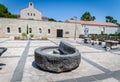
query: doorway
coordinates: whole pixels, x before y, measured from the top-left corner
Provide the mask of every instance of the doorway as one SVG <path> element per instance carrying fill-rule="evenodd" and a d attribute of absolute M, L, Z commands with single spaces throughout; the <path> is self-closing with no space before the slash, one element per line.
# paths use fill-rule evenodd
<path fill-rule="evenodd" d="M 63 37 L 63 30 L 61 29 L 57 29 L 57 37 Z"/>

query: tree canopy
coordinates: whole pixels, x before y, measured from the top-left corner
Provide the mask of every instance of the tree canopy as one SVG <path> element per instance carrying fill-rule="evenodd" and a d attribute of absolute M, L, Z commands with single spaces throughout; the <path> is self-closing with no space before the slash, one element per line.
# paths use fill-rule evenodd
<path fill-rule="evenodd" d="M 106 22 L 109 22 L 114 23 L 120 26 L 120 25 L 116 19 L 115 19 L 111 16 L 106 16 L 105 19 L 106 17 Z"/>
<path fill-rule="evenodd" d="M 11 18 L 18 18 L 16 16 L 11 14 L 6 7 L 2 4 L 0 4 L 0 17 Z"/>
<path fill-rule="evenodd" d="M 56 20 L 52 18 L 48 18 L 48 21 L 52 21 L 56 22 Z"/>
<path fill-rule="evenodd" d="M 106 16 L 105 19 L 106 17 L 106 22 L 109 22 L 117 24 L 117 20 L 116 20 L 111 16 Z"/>
<path fill-rule="evenodd" d="M 61 20 L 57 20 L 53 18 L 48 18 L 48 21 L 60 22 L 64 22 Z"/>
<path fill-rule="evenodd" d="M 96 17 L 91 15 L 90 12 L 86 12 L 82 15 L 81 20 L 88 21 L 93 21 L 97 18 Z"/>

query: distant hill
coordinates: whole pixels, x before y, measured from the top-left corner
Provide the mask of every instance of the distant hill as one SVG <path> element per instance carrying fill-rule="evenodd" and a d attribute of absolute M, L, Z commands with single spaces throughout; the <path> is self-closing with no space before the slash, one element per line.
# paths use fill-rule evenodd
<path fill-rule="evenodd" d="M 18 17 L 10 13 L 6 7 L 2 4 L 0 4 L 0 17 L 11 18 L 16 18 Z"/>

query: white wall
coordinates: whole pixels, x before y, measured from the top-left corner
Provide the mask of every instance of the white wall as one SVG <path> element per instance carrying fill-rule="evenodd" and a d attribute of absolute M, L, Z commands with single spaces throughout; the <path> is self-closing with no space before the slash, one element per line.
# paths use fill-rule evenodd
<path fill-rule="evenodd" d="M 87 28 L 89 29 L 89 34 L 100 34 L 102 33 L 100 32 L 105 30 L 105 34 L 113 34 L 117 32 L 118 32 L 119 27 L 113 27 L 99 26 L 92 26 L 88 25 L 90 26 L 86 25 L 82 25 L 81 32 L 80 30 L 81 34 L 84 34 L 84 29 Z M 105 29 L 104 30 L 104 28 L 105 28 Z"/>
<path fill-rule="evenodd" d="M 105 33 L 109 34 L 113 34 L 117 32 L 118 32 L 118 27 L 106 27 L 105 29 Z"/>
<path fill-rule="evenodd" d="M 118 31 L 120 34 L 120 28 L 119 26 Z"/>

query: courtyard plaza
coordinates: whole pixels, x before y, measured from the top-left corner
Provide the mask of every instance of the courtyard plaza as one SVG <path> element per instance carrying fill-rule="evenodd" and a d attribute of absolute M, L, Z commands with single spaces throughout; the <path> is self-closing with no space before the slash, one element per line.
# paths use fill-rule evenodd
<path fill-rule="evenodd" d="M 7 50 L 0 58 L 0 67 L 2 68 L 0 71 L 0 82 L 120 82 L 120 45 L 118 45 L 118 48 L 114 50 L 106 51 L 102 47 L 102 46 L 95 44 L 96 45 L 84 44 L 82 39 L 78 39 L 78 37 L 75 41 L 73 38 L 51 38 L 47 40 L 13 40 L 0 38 L 0 47 L 6 47 L 7 49 Z M 71 71 L 62 73 L 53 73 L 41 70 L 41 69 L 36 66 L 36 64 L 34 60 L 34 50 L 39 47 L 46 46 L 58 46 L 61 40 L 65 40 L 70 44 L 74 46 L 78 49 L 81 54 L 82 59 L 80 64 L 79 67 Z"/>

